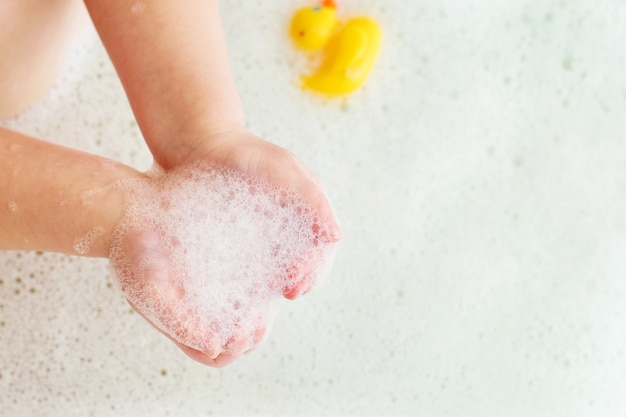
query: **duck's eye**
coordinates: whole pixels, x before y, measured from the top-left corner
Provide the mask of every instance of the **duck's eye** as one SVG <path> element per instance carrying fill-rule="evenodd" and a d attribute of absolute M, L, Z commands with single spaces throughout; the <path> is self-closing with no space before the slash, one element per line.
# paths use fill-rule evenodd
<path fill-rule="evenodd" d="M 322 8 L 321 6 L 316 6 L 312 8 L 313 11 L 318 12 L 323 9 Z"/>

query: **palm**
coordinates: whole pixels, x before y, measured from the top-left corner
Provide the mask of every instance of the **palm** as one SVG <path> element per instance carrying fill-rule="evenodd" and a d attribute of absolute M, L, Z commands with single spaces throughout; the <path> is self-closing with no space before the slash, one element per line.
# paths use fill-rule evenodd
<path fill-rule="evenodd" d="M 341 232 L 335 222 L 333 213 L 316 177 L 291 154 L 283 149 L 262 140 L 246 132 L 237 132 L 212 138 L 210 148 L 198 147 L 186 155 L 181 165 L 192 164 L 198 161 L 205 161 L 211 164 L 218 164 L 279 186 L 293 189 L 316 211 L 325 232 L 318 235 L 321 243 L 339 240 Z M 193 311 L 187 311 L 184 318 L 174 316 L 173 321 L 188 323 L 183 326 L 168 327 L 163 325 L 158 313 L 148 314 L 131 302 L 133 308 L 179 346 L 188 356 L 210 366 L 223 366 L 256 347 L 263 337 L 270 316 L 263 314 L 250 318 L 253 325 L 231 335 L 226 342 L 220 340 L 205 327 L 194 325 L 202 319 Z M 126 235 L 121 250 L 129 265 L 141 265 L 141 271 L 128 274 L 132 278 L 120 283 L 126 294 L 147 288 L 158 298 L 166 300 L 166 305 L 177 306 L 185 296 L 185 289 L 173 282 L 181 282 L 175 278 L 182 273 L 173 267 L 167 250 L 163 250 L 162 237 L 150 231 L 137 229 Z M 317 265 L 302 259 L 298 264 L 290 266 L 288 274 L 289 281 L 282 290 L 285 297 L 292 299 L 308 291 L 315 284 L 310 271 Z"/>

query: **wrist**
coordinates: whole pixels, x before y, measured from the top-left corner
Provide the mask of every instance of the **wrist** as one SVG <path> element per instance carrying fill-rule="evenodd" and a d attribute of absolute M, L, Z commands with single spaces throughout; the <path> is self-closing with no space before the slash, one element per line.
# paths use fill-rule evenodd
<path fill-rule="evenodd" d="M 0 164 L 7 175 L 0 176 L 0 231 L 0 249 L 48 251 L 96 257 L 107 257 L 113 228 L 123 213 L 124 205 L 123 195 L 114 184 L 123 178 L 140 178 L 144 175 L 129 167 L 110 160 L 25 136 L 16 132 L 0 129 Z"/>
<path fill-rule="evenodd" d="M 125 209 L 125 197 L 122 190 L 116 187 L 113 183 L 101 189 L 94 189 L 93 194 L 88 191 L 81 196 L 80 207 L 77 211 L 80 213 L 74 224 L 72 242 L 73 254 L 90 257 L 108 258 L 115 229 L 123 217 Z"/>
<path fill-rule="evenodd" d="M 247 132 L 242 114 L 227 118 L 225 117 L 218 120 L 205 118 L 190 119 L 166 140 L 160 142 L 164 145 L 159 149 L 151 149 L 156 163 L 163 168 L 167 170 L 183 163 L 192 161 L 205 156 L 218 146 L 242 134 Z"/>

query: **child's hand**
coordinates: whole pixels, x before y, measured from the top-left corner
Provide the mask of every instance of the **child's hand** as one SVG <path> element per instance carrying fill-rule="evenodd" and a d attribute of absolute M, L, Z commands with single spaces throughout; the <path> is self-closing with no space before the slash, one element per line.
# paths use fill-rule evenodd
<path fill-rule="evenodd" d="M 166 148 L 167 155 L 159 155 L 170 164 L 169 169 L 185 164 L 201 161 L 220 164 L 248 176 L 261 179 L 277 186 L 291 188 L 303 198 L 305 202 L 319 214 L 319 223 L 327 226 L 328 233 L 324 232 L 320 238 L 322 242 L 331 243 L 339 241 L 342 236 L 342 232 L 329 201 L 317 176 L 291 153 L 283 148 L 263 140 L 244 129 L 233 129 L 221 133 L 215 134 L 194 146 L 190 141 L 178 141 L 170 147 Z M 285 298 L 294 299 L 310 290 L 313 284 L 307 277 L 308 265 L 297 265 L 298 272 L 294 279 L 299 284 L 285 290 Z"/>
<path fill-rule="evenodd" d="M 170 249 L 164 249 L 163 239 L 171 246 L 171 237 L 165 237 L 150 230 L 138 229 L 128 233 L 124 240 L 121 250 L 130 265 L 140 265 L 141 272 L 125 273 L 133 279 L 120 282 L 124 292 L 157 293 L 152 297 L 167 305 L 147 314 L 141 306 L 131 304 L 138 312 L 159 329 L 166 328 L 158 314 L 168 316 L 167 322 L 186 323 L 168 328 L 164 333 L 189 356 L 202 363 L 212 366 L 226 365 L 255 347 L 260 343 L 271 320 L 271 313 L 263 313 L 245 318 L 245 327 L 233 326 L 236 330 L 225 339 L 213 334 L 196 311 L 186 310 L 183 317 L 171 317 L 176 305 L 184 304 L 185 290 L 179 283 L 185 280 L 185 271 L 177 270 L 170 260 Z M 316 244 L 321 247 L 339 240 L 342 234 L 319 181 L 312 172 L 286 150 L 264 141 L 245 131 L 241 130 L 215 135 L 199 145 L 176 149 L 167 159 L 178 162 L 168 167 L 166 176 L 179 169 L 200 163 L 221 166 L 274 185 L 278 188 L 293 189 L 317 215 L 317 221 L 310 225 Z M 288 270 L 274 281 L 286 298 L 293 299 L 310 290 L 315 283 L 315 269 L 319 267 L 320 257 L 311 253 L 311 260 L 300 256 L 297 263 L 289 266 Z M 241 267 L 247 267 L 242 260 Z"/>
<path fill-rule="evenodd" d="M 163 304 L 158 313 L 159 317 L 151 318 L 140 308 L 128 299 L 130 306 L 141 316 L 153 325 L 156 329 L 167 337 L 187 355 L 193 359 L 203 364 L 214 367 L 222 367 L 234 361 L 258 345 L 265 335 L 265 324 L 260 317 L 256 330 L 248 334 L 233 335 L 228 341 L 228 346 L 221 346 L 217 343 L 213 343 L 215 336 L 209 331 L 204 334 L 197 334 L 192 327 L 197 327 L 200 320 L 195 311 L 186 311 L 183 317 L 175 317 L 181 314 L 176 306 L 184 302 L 185 291 L 177 283 L 181 271 L 176 270 L 170 263 L 169 255 L 162 245 L 161 237 L 151 231 L 141 230 L 133 230 L 126 236 L 121 249 L 129 264 L 135 266 L 129 269 L 141 269 L 141 275 L 128 272 L 130 279 L 120 282 L 121 288 L 124 293 L 152 293 L 151 298 Z M 162 316 L 169 316 L 170 325 L 166 331 L 157 323 L 166 319 Z M 196 349 L 178 340 L 185 340 L 196 346 L 211 345 L 210 349 Z M 181 326 L 175 322 L 187 324 Z M 222 352 L 227 348 L 228 352 Z"/>
<path fill-rule="evenodd" d="M 313 272 L 320 262 L 315 257 L 315 253 L 341 238 L 342 234 L 329 203 L 316 176 L 286 150 L 257 138 L 244 129 L 244 113 L 230 69 L 217 1 L 189 0 L 182 8 L 175 2 L 152 2 L 135 11 L 134 0 L 119 0 L 113 5 L 97 0 L 85 0 L 86 5 L 119 75 L 142 133 L 155 159 L 168 175 L 195 164 L 221 165 L 246 177 L 257 178 L 281 189 L 292 190 L 318 218 L 307 220 L 306 247 L 310 248 L 274 270 L 273 293 L 293 299 L 309 290 L 315 282 Z M 187 250 L 185 242 L 178 245 L 169 238 L 151 232 L 150 227 L 140 227 L 127 234 L 120 248 L 128 262 L 140 266 L 139 273 L 122 284 L 141 288 L 147 286 L 157 293 L 154 298 L 165 298 L 164 311 L 147 313 L 140 305 L 136 305 L 159 329 L 167 328 L 159 318 L 162 312 L 167 317 L 168 305 L 177 306 L 181 297 L 185 297 L 185 289 L 171 282 L 187 282 L 166 256 L 174 246 Z M 201 321 L 207 319 L 205 314 L 198 318 L 193 311 L 173 317 L 184 325 L 169 327 L 168 334 L 192 358 L 213 366 L 224 365 L 256 345 L 265 331 L 267 314 L 242 313 L 238 310 L 232 317 L 247 317 L 245 330 L 235 321 L 234 331 L 222 332 L 220 339 L 202 329 L 216 327 Z M 258 261 L 273 264 L 273 251 Z M 269 228 L 272 232 L 258 234 L 274 239 L 279 230 Z M 211 278 L 215 284 L 230 282 L 219 276 Z M 225 262 L 229 265 L 255 265 L 240 261 Z M 219 232 L 208 235 L 228 238 L 228 233 Z M 288 254 L 293 251 L 283 245 L 279 248 Z M 251 220 L 248 226 L 256 228 L 256 222 Z M 239 299 L 242 291 L 232 291 Z M 187 217 L 187 212 L 176 215 Z M 217 344 L 206 343 L 217 339 Z"/>

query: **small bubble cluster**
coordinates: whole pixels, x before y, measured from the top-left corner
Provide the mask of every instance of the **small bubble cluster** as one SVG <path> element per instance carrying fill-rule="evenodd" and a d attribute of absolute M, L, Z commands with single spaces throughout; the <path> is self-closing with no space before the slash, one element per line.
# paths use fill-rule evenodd
<path fill-rule="evenodd" d="M 327 273 L 331 263 L 334 245 L 325 243 L 319 238 L 327 232 L 326 226 L 320 223 L 314 211 L 294 192 L 219 166 L 196 165 L 164 173 L 159 173 L 148 179 L 124 181 L 117 185 L 127 194 L 127 207 L 125 215 L 115 230 L 110 255 L 110 262 L 123 293 L 141 314 L 176 341 L 203 352 L 236 354 L 248 351 L 260 343 L 272 321 L 278 302 L 284 293 L 292 289 L 304 280 L 316 282 Z"/>
<path fill-rule="evenodd" d="M 84 235 L 75 239 L 73 246 L 74 250 L 79 254 L 84 255 L 88 253 L 91 247 L 95 241 L 105 233 L 103 226 L 98 226 L 88 231 L 85 235 Z"/>

